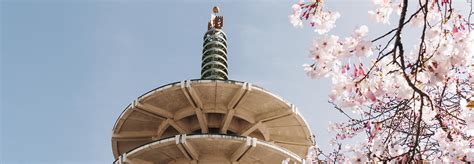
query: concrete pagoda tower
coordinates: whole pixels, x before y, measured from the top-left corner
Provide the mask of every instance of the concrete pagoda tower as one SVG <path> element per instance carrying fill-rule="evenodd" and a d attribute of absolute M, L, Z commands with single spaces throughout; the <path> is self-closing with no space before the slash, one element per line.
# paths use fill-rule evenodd
<path fill-rule="evenodd" d="M 214 7 L 208 26 L 208 30 L 204 36 L 201 79 L 185 80 L 162 86 L 142 95 L 127 106 L 117 120 L 113 128 L 112 145 L 113 154 L 116 160 L 113 164 L 219 164 L 223 163 L 242 164 L 275 164 L 284 161 L 291 163 L 304 163 L 308 149 L 312 145 L 311 132 L 306 122 L 298 112 L 295 106 L 266 90 L 246 82 L 228 80 L 227 59 L 227 37 L 222 30 L 223 24 L 223 16 L 217 16 L 220 8 Z"/>

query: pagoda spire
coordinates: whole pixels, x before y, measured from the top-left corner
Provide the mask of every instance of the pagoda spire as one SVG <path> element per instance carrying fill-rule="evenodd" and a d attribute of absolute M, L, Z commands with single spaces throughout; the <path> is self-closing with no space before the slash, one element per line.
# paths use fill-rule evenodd
<path fill-rule="evenodd" d="M 208 29 L 204 36 L 204 39 L 202 55 L 201 75 L 201 79 L 222 80 L 228 80 L 227 57 L 227 41 L 226 34 L 222 31 L 223 25 L 223 16 L 216 15 L 221 11 L 218 7 L 213 7 L 213 8 L 210 20 L 208 23 Z"/>

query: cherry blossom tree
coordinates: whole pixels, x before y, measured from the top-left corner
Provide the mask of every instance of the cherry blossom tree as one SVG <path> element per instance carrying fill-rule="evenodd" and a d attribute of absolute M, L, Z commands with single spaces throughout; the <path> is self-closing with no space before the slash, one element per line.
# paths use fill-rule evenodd
<path fill-rule="evenodd" d="M 473 95 L 474 76 L 472 62 L 474 50 L 474 35 L 471 31 L 474 27 L 471 21 L 472 9 L 472 1 L 457 1 L 470 12 L 464 13 L 453 7 L 453 0 L 418 0 L 414 1 L 402 0 L 371 0 L 376 8 L 367 12 L 368 19 L 394 28 L 374 38 L 368 38 L 369 27 L 365 25 L 355 28 L 351 36 L 338 36 L 330 34 L 330 30 L 336 27 L 336 22 L 342 15 L 335 11 L 325 10 L 324 0 L 297 1 L 292 7 L 293 13 L 289 16 L 291 24 L 300 29 L 306 22 L 320 35 L 313 42 L 309 51 L 312 63 L 304 65 L 304 69 L 311 78 L 331 78 L 332 88 L 329 94 L 329 103 L 333 104 L 335 109 L 347 117 L 347 121 L 331 124 L 329 128 L 334 134 L 334 151 L 329 153 L 321 151 L 314 145 L 311 160 L 318 160 L 322 158 L 336 162 L 357 162 L 380 161 L 393 162 L 398 161 L 409 162 L 420 160 L 447 162 L 463 162 L 474 161 L 474 111 L 466 105 Z M 414 48 L 403 39 L 407 30 L 418 30 L 418 36 L 409 36 L 418 39 Z M 355 144 L 344 144 L 342 141 L 361 135 L 366 139 Z M 390 22 L 391 18 L 396 18 L 397 22 Z"/>

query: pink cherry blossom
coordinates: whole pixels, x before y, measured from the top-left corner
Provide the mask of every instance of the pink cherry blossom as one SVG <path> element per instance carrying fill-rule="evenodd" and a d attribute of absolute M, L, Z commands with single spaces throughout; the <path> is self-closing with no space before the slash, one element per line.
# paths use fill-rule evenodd
<path fill-rule="evenodd" d="M 335 161 L 352 163 L 378 160 L 388 162 L 412 162 L 419 159 L 453 163 L 471 161 L 474 157 L 474 110 L 466 108 L 466 99 L 473 99 L 474 69 L 473 65 L 474 43 L 474 26 L 468 22 L 469 15 L 463 15 L 455 9 L 452 0 L 424 0 L 414 3 L 409 3 L 405 0 L 371 0 L 375 8 L 367 12 L 377 23 L 390 24 L 391 14 L 394 9 L 399 16 L 393 28 L 375 39 L 368 37 L 369 27 L 362 25 L 353 30 L 350 36 L 338 36 L 330 33 L 340 15 L 337 11 L 323 10 L 323 0 L 312 0 L 294 5 L 293 9 L 295 14 L 293 23 L 300 27 L 300 19 L 310 22 L 317 33 L 325 35 L 318 36 L 310 48 L 310 58 L 313 64 L 304 64 L 305 70 L 310 77 L 315 78 L 326 77 L 331 79 L 330 103 L 347 118 L 347 121 L 333 123 L 329 129 L 335 135 L 332 145 L 340 148 L 326 156 Z M 365 141 L 355 144 L 344 144 L 345 149 L 341 150 L 343 140 L 358 138 L 365 137 Z M 407 30 L 426 32 L 407 37 Z M 417 38 L 414 45 L 404 38 Z"/>
<path fill-rule="evenodd" d="M 356 47 L 356 53 L 358 56 L 362 56 L 367 57 L 371 56 L 373 53 L 371 46 L 372 46 L 372 43 L 368 41 L 362 41 L 358 43 Z"/>
<path fill-rule="evenodd" d="M 369 30 L 367 26 L 365 25 L 363 25 L 361 26 L 353 32 L 352 37 L 355 38 L 360 39 L 366 36 Z"/>
<path fill-rule="evenodd" d="M 320 34 L 323 34 L 328 32 L 333 28 L 335 27 L 335 23 L 336 21 L 340 16 L 341 15 L 337 12 L 321 12 L 316 15 L 312 17 L 311 21 L 315 24 L 314 27 L 315 27 L 314 31 Z"/>
<path fill-rule="evenodd" d="M 424 14 L 421 12 L 417 13 L 419 14 L 414 15 L 414 16 L 410 22 L 413 27 L 420 27 L 424 25 Z"/>
<path fill-rule="evenodd" d="M 295 27 L 302 28 L 303 26 L 303 21 L 300 19 L 298 14 L 291 14 L 293 15 L 289 15 L 289 17 L 291 24 Z"/>
<path fill-rule="evenodd" d="M 374 19 L 375 19 L 376 22 L 386 24 L 390 24 L 390 16 L 391 14 L 393 9 L 390 7 L 380 7 L 382 8 L 378 8 L 374 11 L 368 11 L 369 15 Z"/>

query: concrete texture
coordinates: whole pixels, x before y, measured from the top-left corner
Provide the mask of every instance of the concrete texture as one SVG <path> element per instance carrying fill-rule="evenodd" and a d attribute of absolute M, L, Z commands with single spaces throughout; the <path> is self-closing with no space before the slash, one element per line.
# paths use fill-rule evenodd
<path fill-rule="evenodd" d="M 297 155 L 279 146 L 249 137 L 223 135 L 219 135 L 197 134 L 198 135 L 178 135 L 173 137 L 152 142 L 148 144 L 139 147 L 121 156 L 113 164 L 150 164 L 154 163 L 165 164 L 213 164 L 221 163 L 244 164 L 250 163 L 255 164 L 269 164 L 280 163 L 284 160 L 291 162 L 301 163 L 303 159 Z"/>
<path fill-rule="evenodd" d="M 312 143 L 311 133 L 307 124 L 294 105 L 290 104 L 279 97 L 257 86 L 242 82 L 234 81 L 208 80 L 187 80 L 166 85 L 151 91 L 141 96 L 130 104 L 119 117 L 113 129 L 112 142 L 114 157 L 118 160 L 120 155 L 130 151 L 137 151 L 141 145 L 158 143 L 163 138 L 175 137 L 181 134 L 225 134 L 229 135 L 255 138 L 264 143 L 278 147 L 284 152 L 292 151 L 298 159 L 306 156 L 308 148 Z M 236 151 L 230 145 L 243 145 L 235 141 L 226 140 L 213 143 L 201 139 L 203 144 L 193 143 L 195 148 L 199 150 L 200 156 L 210 155 L 215 156 L 214 152 Z M 159 160 L 171 161 L 176 158 L 165 155 L 161 157 L 156 154 L 149 158 L 136 158 L 155 163 L 163 163 Z M 255 159 L 251 158 L 253 162 L 266 161 L 265 156 L 257 155 Z M 267 149 L 277 149 L 263 146 L 260 153 L 271 153 Z M 225 161 L 231 161 L 229 154 L 218 157 Z M 268 161 L 274 161 L 273 158 L 282 161 L 275 155 L 270 154 Z M 164 149 L 160 148 L 156 153 L 160 151 L 168 151 L 168 148 Z M 229 150 L 220 150 L 227 146 Z M 170 147 L 178 148 L 175 144 Z M 213 146 L 217 150 L 211 150 Z"/>

